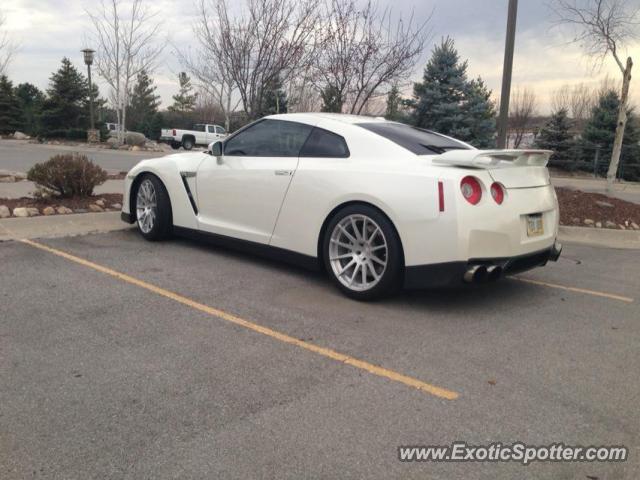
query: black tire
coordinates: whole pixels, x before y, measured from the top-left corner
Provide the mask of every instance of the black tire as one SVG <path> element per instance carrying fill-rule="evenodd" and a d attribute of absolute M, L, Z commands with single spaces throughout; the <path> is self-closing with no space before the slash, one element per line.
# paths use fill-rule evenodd
<path fill-rule="evenodd" d="M 182 145 L 185 150 L 191 150 L 194 146 L 194 140 L 188 137 L 187 138 L 183 138 Z"/>
<path fill-rule="evenodd" d="M 171 233 L 172 229 L 172 212 L 170 199 L 167 191 L 161 180 L 153 174 L 143 174 L 134 192 L 134 207 L 133 212 L 135 216 L 138 229 L 141 234 L 146 240 L 153 241 L 161 240 L 168 237 Z M 149 182 L 153 187 L 155 194 L 155 203 L 156 207 L 155 214 L 152 225 L 148 228 L 149 224 L 142 225 L 138 212 L 139 202 L 143 201 L 138 194 L 141 188 L 145 188 L 145 182 Z M 140 205 L 142 208 L 143 202 Z"/>
<path fill-rule="evenodd" d="M 179 149 L 181 147 L 181 143 L 176 141 L 172 141 L 170 144 L 171 148 L 175 150 Z"/>
<path fill-rule="evenodd" d="M 404 266 L 401 242 L 395 229 L 390 220 L 381 212 L 375 208 L 364 204 L 354 204 L 345 207 L 334 214 L 327 225 L 322 244 L 322 251 L 325 268 L 328 274 L 336 286 L 347 296 L 354 299 L 364 301 L 378 299 L 396 292 L 400 286 Z M 372 278 L 371 283 L 376 282 L 370 288 L 366 288 L 373 264 L 370 257 L 367 261 L 367 255 L 371 255 L 372 250 L 359 252 L 367 265 L 361 273 L 364 278 L 364 290 L 355 290 L 342 283 L 334 269 L 330 255 L 332 234 L 339 231 L 338 224 L 355 215 L 357 219 L 366 217 L 374 223 L 361 224 L 363 229 L 369 224 L 369 229 L 375 231 L 375 226 L 379 227 L 383 237 L 378 240 L 386 242 L 386 249 L 378 250 L 387 262 L 382 272 L 377 272 L 378 279 Z M 349 263 L 353 257 L 349 257 L 343 261 Z M 353 268 L 354 276 L 358 275 Z M 347 250 L 347 256 L 352 254 Z M 378 246 L 373 249 L 384 248 Z M 374 234 L 370 233 L 372 239 Z M 352 228 L 351 233 L 355 233 Z M 369 274 L 366 273 L 369 268 Z"/>

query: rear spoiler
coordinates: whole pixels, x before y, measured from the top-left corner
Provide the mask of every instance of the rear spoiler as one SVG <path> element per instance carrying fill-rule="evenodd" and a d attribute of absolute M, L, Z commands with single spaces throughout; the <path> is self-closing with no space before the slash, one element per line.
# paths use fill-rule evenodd
<path fill-rule="evenodd" d="M 546 166 L 549 159 L 553 152 L 549 150 L 528 150 L 504 149 L 502 150 L 451 150 L 437 156 L 432 159 L 433 163 L 481 168 L 499 168 L 517 166 L 538 166 L 542 167 Z"/>

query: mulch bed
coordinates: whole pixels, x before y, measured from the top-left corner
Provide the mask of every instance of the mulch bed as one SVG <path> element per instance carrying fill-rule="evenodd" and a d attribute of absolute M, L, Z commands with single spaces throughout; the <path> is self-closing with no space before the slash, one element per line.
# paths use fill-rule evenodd
<path fill-rule="evenodd" d="M 18 207 L 33 207 L 37 208 L 41 211 L 47 207 L 52 207 L 56 208 L 62 206 L 75 210 L 88 210 L 90 204 L 94 204 L 101 199 L 104 200 L 105 207 L 109 208 L 114 204 L 121 204 L 123 198 L 122 194 L 102 194 L 89 197 L 77 197 L 65 198 L 51 197 L 40 199 L 25 197 L 14 199 L 4 198 L 0 198 L 0 205 L 6 205 L 10 211 Z"/>
<path fill-rule="evenodd" d="M 592 193 L 569 189 L 556 187 L 560 210 L 560 224 L 571 226 L 588 226 L 584 220 L 591 220 L 595 223 L 599 222 L 603 228 L 615 228 L 620 229 L 622 225 L 627 229 L 632 229 L 631 223 L 640 224 L 640 204 L 629 202 L 597 193 Z M 606 222 L 613 222 L 616 226 L 607 227 Z"/>

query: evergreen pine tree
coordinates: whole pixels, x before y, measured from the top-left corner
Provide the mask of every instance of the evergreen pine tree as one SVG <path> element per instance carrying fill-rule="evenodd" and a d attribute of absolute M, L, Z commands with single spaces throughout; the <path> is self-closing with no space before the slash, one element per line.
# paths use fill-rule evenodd
<path fill-rule="evenodd" d="M 153 80 L 148 75 L 146 71 L 142 71 L 138 75 L 132 92 L 129 109 L 127 116 L 129 127 L 134 131 L 142 133 L 148 138 L 158 137 L 155 134 L 155 126 L 158 109 L 160 105 L 160 98 L 156 93 L 156 88 L 153 84 Z"/>
<path fill-rule="evenodd" d="M 402 101 L 399 90 L 397 85 L 393 85 L 390 91 L 388 92 L 387 97 L 385 117 L 388 121 L 389 120 L 397 121 L 401 119 L 401 115 L 400 108 Z"/>
<path fill-rule="evenodd" d="M 184 72 L 180 72 L 178 76 L 180 89 L 178 94 L 173 96 L 174 104 L 168 108 L 169 111 L 183 114 L 194 111 L 194 109 L 197 98 L 197 94 L 193 92 L 193 88 L 189 76 Z"/>
<path fill-rule="evenodd" d="M 599 152 L 598 172 L 602 174 L 606 173 L 609 164 L 614 142 L 618 111 L 620 101 L 617 92 L 611 90 L 601 94 L 597 104 L 592 110 L 591 115 L 586 124 L 582 136 L 582 143 L 585 159 L 590 160 L 598 148 Z M 640 148 L 637 144 L 640 140 L 640 131 L 637 125 L 637 118 L 632 110 L 629 109 L 626 129 L 624 133 L 622 154 L 620 164 L 623 165 L 630 162 L 635 163 L 635 159 L 640 158 Z M 637 179 L 640 175 L 640 169 L 631 168 L 626 170 L 625 179 Z"/>
<path fill-rule="evenodd" d="M 536 147 L 543 149 L 555 151 L 551 158 L 550 165 L 555 165 L 567 169 L 573 169 L 572 161 L 572 150 L 574 146 L 574 142 L 570 131 L 572 126 L 566 108 L 554 112 L 549 120 L 542 128 L 536 140 Z"/>
<path fill-rule="evenodd" d="M 258 116 L 264 116 L 279 113 L 287 113 L 288 109 L 288 100 L 285 92 L 282 88 L 282 84 L 279 78 L 277 78 L 263 88 L 263 97 L 261 110 Z"/>
<path fill-rule="evenodd" d="M 322 102 L 321 111 L 324 112 L 341 113 L 344 102 L 344 99 L 338 90 L 338 89 L 332 86 L 328 86 L 320 92 L 321 94 Z"/>
<path fill-rule="evenodd" d="M 5 74 L 0 77 L 0 134 L 12 134 L 22 126 L 20 121 L 21 115 L 19 101 L 15 94 L 12 83 Z"/>
<path fill-rule="evenodd" d="M 467 61 L 461 62 L 452 39 L 446 38 L 434 49 L 425 69 L 422 82 L 414 84 L 414 99 L 411 103 L 414 109 L 413 122 L 416 126 L 433 130 L 440 133 L 446 134 L 480 147 L 486 147 L 492 145 L 495 125 L 493 104 L 490 100 L 490 92 L 480 79 L 468 81 L 467 76 Z"/>
<path fill-rule="evenodd" d="M 61 68 L 50 77 L 50 87 L 47 91 L 48 97 L 44 102 L 41 122 L 45 135 L 55 133 L 56 135 L 65 130 L 76 129 L 86 129 L 88 125 L 88 83 L 86 79 L 72 64 L 69 59 L 63 58 Z M 97 89 L 94 85 L 92 94 L 96 95 Z"/>
<path fill-rule="evenodd" d="M 35 136 L 39 130 L 39 118 L 45 98 L 44 93 L 35 86 L 29 83 L 21 83 L 15 89 L 15 94 L 18 99 L 21 112 L 21 121 L 24 132 Z"/>

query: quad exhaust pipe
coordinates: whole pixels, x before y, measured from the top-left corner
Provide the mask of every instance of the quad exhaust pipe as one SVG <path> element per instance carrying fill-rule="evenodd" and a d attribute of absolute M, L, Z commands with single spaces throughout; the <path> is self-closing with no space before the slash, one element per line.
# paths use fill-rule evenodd
<path fill-rule="evenodd" d="M 467 283 L 482 283 L 499 279 L 502 274 L 502 267 L 494 265 L 487 266 L 483 265 L 473 265 L 468 268 L 463 277 L 463 280 Z"/>

